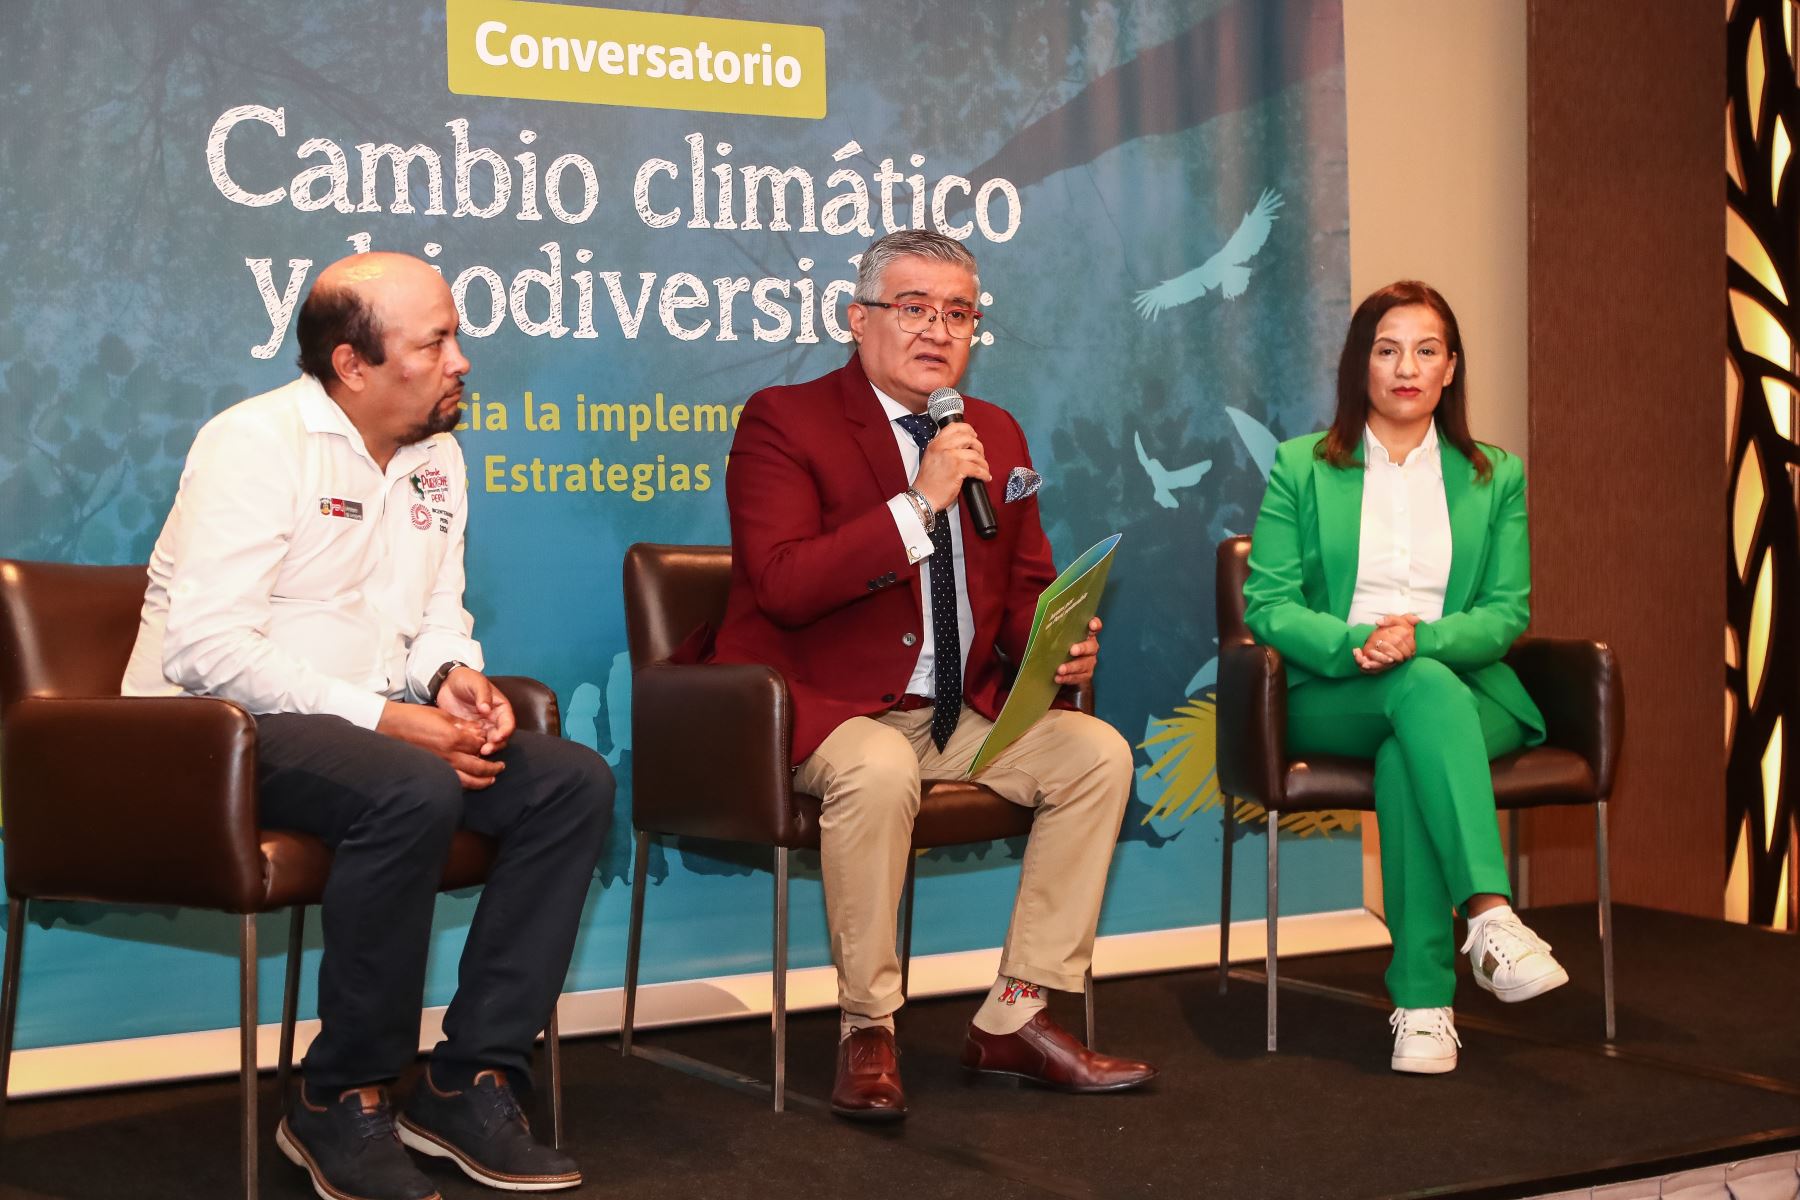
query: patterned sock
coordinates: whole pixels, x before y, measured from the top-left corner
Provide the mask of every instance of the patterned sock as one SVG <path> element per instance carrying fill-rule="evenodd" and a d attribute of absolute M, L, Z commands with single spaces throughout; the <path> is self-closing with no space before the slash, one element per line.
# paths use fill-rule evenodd
<path fill-rule="evenodd" d="M 853 1031 L 866 1028 L 882 1028 L 891 1032 L 895 1030 L 895 1022 L 892 1014 L 880 1016 L 870 1016 L 854 1013 L 847 1010 L 840 1010 L 840 1041 L 848 1038 Z"/>
<path fill-rule="evenodd" d="M 1036 984 L 1000 974 L 991 987 L 984 1002 L 973 1018 L 973 1025 L 989 1034 L 1002 1035 L 1014 1033 L 1030 1021 L 1046 1004 L 1042 988 Z"/>

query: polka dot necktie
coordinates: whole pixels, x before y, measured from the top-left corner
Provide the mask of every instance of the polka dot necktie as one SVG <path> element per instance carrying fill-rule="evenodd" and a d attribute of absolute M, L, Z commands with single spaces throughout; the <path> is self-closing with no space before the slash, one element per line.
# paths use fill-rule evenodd
<path fill-rule="evenodd" d="M 929 580 L 932 614 L 935 681 L 935 702 L 931 725 L 932 739 L 941 753 L 959 720 L 962 694 L 961 653 L 950 524 L 954 517 L 948 510 L 940 513 L 930 534 L 934 549 L 929 561 Z M 896 419 L 923 451 L 935 435 L 937 429 L 929 417 L 919 414 L 907 414 Z"/>

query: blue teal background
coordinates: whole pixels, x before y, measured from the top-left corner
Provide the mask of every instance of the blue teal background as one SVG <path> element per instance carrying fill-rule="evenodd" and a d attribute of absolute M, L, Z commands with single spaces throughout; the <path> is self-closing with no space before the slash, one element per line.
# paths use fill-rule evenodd
<path fill-rule="evenodd" d="M 827 32 L 829 116 L 807 121 L 473 98 L 447 92 L 441 3 L 68 1 L 10 5 L 0 73 L 0 555 L 85 562 L 143 562 L 155 540 L 195 429 L 214 412 L 294 376 L 292 333 L 272 360 L 250 355 L 270 329 L 245 259 L 270 258 L 281 289 L 290 259 L 334 260 L 363 232 L 376 248 L 414 252 L 435 243 L 447 276 L 483 263 L 509 281 L 559 242 L 565 270 L 620 270 L 635 302 L 638 274 L 841 279 L 865 238 L 685 227 L 686 180 L 657 179 L 657 205 L 684 204 L 683 223 L 652 230 L 634 212 L 631 178 L 647 157 L 687 164 L 686 134 L 704 133 L 711 162 L 807 168 L 823 210 L 830 171 L 893 159 L 902 172 L 1012 180 L 1024 213 L 1015 237 L 996 245 L 974 235 L 993 343 L 977 347 L 962 389 L 1010 407 L 1033 442 L 1048 530 L 1060 561 L 1120 530 L 1097 690 L 1101 713 L 1135 741 L 1168 729 L 1177 759 L 1149 773 L 1167 745 L 1140 750 L 1140 780 L 1115 859 L 1102 934 L 1216 922 L 1220 829 L 1211 777 L 1212 546 L 1251 527 L 1273 440 L 1321 427 L 1349 298 L 1341 15 L 1336 0 L 1161 0 L 1089 5 L 1041 0 L 999 6 L 896 0 L 872 11 L 844 0 L 666 6 L 703 15 L 817 24 Z M 623 338 L 602 290 L 593 341 L 524 336 L 509 320 L 491 337 L 465 339 L 472 391 L 509 405 L 511 429 L 461 433 L 473 477 L 468 602 L 493 670 L 541 677 L 560 694 L 570 735 L 605 753 L 622 782 L 614 837 L 595 883 L 568 987 L 579 991 L 621 983 L 629 865 L 629 687 L 619 581 L 622 551 L 633 541 L 727 541 L 722 481 L 729 435 L 576 433 L 571 400 L 738 405 L 761 385 L 816 377 L 844 361 L 843 344 L 754 341 L 748 296 L 738 300 L 735 341 L 672 339 L 649 306 L 638 338 Z M 27 947 L 18 1044 L 29 1047 L 229 1026 L 235 1020 L 233 923 L 207 913 L 38 905 Z M 450 161 L 452 118 L 504 155 L 583 153 L 598 169 L 599 205 L 583 224 L 516 220 L 520 197 L 497 219 L 424 215 L 423 172 L 414 172 L 413 215 L 393 214 L 385 169 L 378 213 L 240 207 L 215 190 L 204 162 L 207 131 L 230 106 L 284 108 L 288 135 L 244 124 L 229 144 L 231 173 L 254 191 L 289 183 L 303 140 L 327 137 L 350 155 L 352 201 L 361 199 L 356 143 L 427 144 Z M 644 976 L 650 982 L 767 969 L 771 881 L 762 857 L 673 843 L 653 855 Z M 998 945 L 1009 912 L 1021 846 L 1005 843 L 934 853 L 922 865 L 916 953 Z M 713 487 L 639 503 L 615 493 L 486 493 L 480 463 L 495 452 L 514 460 L 709 463 Z M 1360 904 L 1360 845 L 1323 824 L 1293 834 L 1283 912 L 1331 911 Z M 446 1003 L 475 894 L 441 900 L 427 1003 Z M 803 861 L 794 904 L 794 965 L 827 962 L 816 862 Z M 278 1015 L 280 917 L 264 926 L 264 1020 Z M 562 433 L 524 430 L 521 397 L 562 403 Z M 1266 190 L 1282 202 L 1254 252 L 1239 229 Z M 1261 877 L 1240 871 L 1237 914 L 1261 912 Z M 1153 320 L 1132 301 L 1169 280 Z M 864 153 L 834 164 L 832 153 L 854 139 Z"/>

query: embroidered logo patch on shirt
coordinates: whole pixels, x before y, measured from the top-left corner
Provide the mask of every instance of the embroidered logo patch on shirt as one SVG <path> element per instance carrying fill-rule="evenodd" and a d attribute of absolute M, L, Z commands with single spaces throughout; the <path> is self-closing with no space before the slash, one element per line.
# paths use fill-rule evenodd
<path fill-rule="evenodd" d="M 359 521 L 363 520 L 363 506 L 361 502 L 332 497 L 322 497 L 319 503 L 319 512 L 323 515 Z"/>
<path fill-rule="evenodd" d="M 411 476 L 410 481 L 416 495 L 421 499 L 428 499 L 435 504 L 444 503 L 448 493 L 448 478 L 443 471 L 435 467 L 429 467 Z"/>
<path fill-rule="evenodd" d="M 426 530 L 430 527 L 432 519 L 431 511 L 424 504 L 414 504 L 411 508 L 411 521 L 414 527 L 420 530 Z"/>

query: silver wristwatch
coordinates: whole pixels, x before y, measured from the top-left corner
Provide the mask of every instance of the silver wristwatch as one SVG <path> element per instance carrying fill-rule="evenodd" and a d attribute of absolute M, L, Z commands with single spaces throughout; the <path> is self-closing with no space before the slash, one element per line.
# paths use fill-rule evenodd
<path fill-rule="evenodd" d="M 458 668 L 468 665 L 455 659 L 442 664 L 428 682 L 426 690 L 427 703 L 435 706 L 439 694 L 451 673 Z"/>

